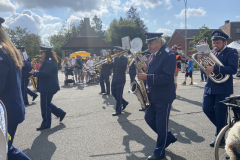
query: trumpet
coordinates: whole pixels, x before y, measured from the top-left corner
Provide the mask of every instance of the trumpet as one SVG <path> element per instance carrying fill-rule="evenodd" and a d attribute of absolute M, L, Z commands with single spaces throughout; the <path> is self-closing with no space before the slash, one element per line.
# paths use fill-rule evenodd
<path fill-rule="evenodd" d="M 118 53 L 113 55 L 107 54 L 107 58 L 106 58 L 102 61 L 101 61 L 98 63 L 94 65 L 88 69 L 83 69 L 84 72 L 91 71 L 89 70 L 95 69 L 93 70 L 98 69 L 99 72 L 101 72 L 101 65 L 108 62 L 112 62 L 113 60 L 113 58 L 115 58 L 124 54 L 128 52 L 130 50 L 128 49 L 126 50 L 124 50 Z"/>

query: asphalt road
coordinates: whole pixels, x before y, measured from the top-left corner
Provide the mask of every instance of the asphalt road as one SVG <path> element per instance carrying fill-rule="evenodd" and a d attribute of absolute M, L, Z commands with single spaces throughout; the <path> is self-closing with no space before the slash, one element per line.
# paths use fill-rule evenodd
<path fill-rule="evenodd" d="M 43 131 L 36 131 L 36 128 L 40 126 L 42 120 L 40 108 L 40 98 L 38 97 L 31 105 L 26 107 L 26 117 L 24 122 L 19 125 L 14 141 L 14 145 L 25 152 L 32 160 L 131 160 L 145 160 L 148 156 L 152 154 L 156 144 L 157 135 L 149 128 L 144 119 L 144 112 L 138 112 L 140 104 L 134 94 L 128 93 L 130 83 L 128 74 L 123 96 L 129 103 L 122 115 L 114 117 L 111 115 L 114 111 L 115 100 L 111 95 L 107 96 L 98 94 L 100 91 L 100 85 L 75 85 L 63 86 L 64 75 L 59 72 L 59 78 L 61 89 L 52 99 L 54 104 L 67 112 L 65 119 L 60 123 L 56 117 L 52 116 L 52 124 L 51 128 Z M 170 145 L 166 150 L 166 159 L 171 160 L 214 160 L 214 152 L 213 148 L 209 147 L 209 143 L 215 138 L 215 128 L 202 111 L 202 101 L 203 91 L 205 83 L 200 81 L 200 76 L 199 71 L 193 71 L 194 85 L 190 86 L 190 79 L 188 79 L 186 86 L 181 85 L 184 78 L 184 73 L 179 73 L 178 81 L 177 98 L 173 103 L 169 124 L 169 128 L 179 141 Z M 234 95 L 240 94 L 240 78 L 234 77 Z M 30 103 L 32 98 L 29 97 Z"/>

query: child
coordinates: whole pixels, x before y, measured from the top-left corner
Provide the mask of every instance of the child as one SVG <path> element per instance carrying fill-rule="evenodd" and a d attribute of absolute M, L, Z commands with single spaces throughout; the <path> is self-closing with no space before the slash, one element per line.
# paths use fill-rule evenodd
<path fill-rule="evenodd" d="M 186 85 L 186 81 L 188 76 L 190 76 L 191 80 L 191 83 L 188 85 L 193 85 L 193 80 L 192 76 L 193 68 L 193 62 L 191 58 L 191 56 L 187 56 L 187 61 L 188 59 L 187 66 L 185 77 L 185 82 L 184 80 L 183 85 Z"/>

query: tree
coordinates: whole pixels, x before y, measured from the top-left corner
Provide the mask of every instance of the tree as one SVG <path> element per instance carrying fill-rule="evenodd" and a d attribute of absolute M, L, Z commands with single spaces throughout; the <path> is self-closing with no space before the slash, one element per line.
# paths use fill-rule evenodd
<path fill-rule="evenodd" d="M 41 40 L 40 36 L 37 35 L 33 33 L 28 32 L 27 29 L 28 28 L 21 28 L 20 26 L 18 27 L 14 27 L 14 29 L 6 28 L 5 29 L 6 32 L 13 43 L 16 47 L 25 47 L 25 49 L 27 53 L 30 57 L 33 57 L 39 54 L 39 45 L 41 44 Z"/>
<path fill-rule="evenodd" d="M 103 39 L 105 39 L 107 35 L 106 36 L 106 31 L 103 31 L 102 28 L 102 22 L 100 18 L 99 18 L 95 15 L 92 20 L 92 22 L 93 20 L 92 25 L 99 36 L 100 37 Z"/>
<path fill-rule="evenodd" d="M 194 38 L 195 39 L 189 42 L 192 43 L 196 45 L 196 44 L 202 40 L 202 39 L 207 38 L 207 42 L 209 46 L 209 48 L 212 48 L 211 36 L 212 32 L 209 28 L 204 25 L 205 26 L 203 26 L 200 28 L 199 29 L 200 33 L 199 36 L 193 36 Z M 193 48 L 195 47 L 190 47 L 190 50 L 189 51 L 193 53 L 194 53 L 197 51 Z"/>
<path fill-rule="evenodd" d="M 138 10 L 132 6 L 131 6 L 129 10 L 126 12 L 126 16 L 127 18 L 120 17 L 119 21 L 115 19 L 112 21 L 108 30 L 108 36 L 105 40 L 111 45 L 117 45 L 121 46 L 121 38 L 127 36 L 129 36 L 131 40 L 132 39 L 138 37 L 143 40 L 144 39 L 145 39 L 144 33 L 147 32 L 147 28 L 143 20 L 140 19 L 139 13 L 135 12 Z M 147 46 L 144 42 L 142 50 L 144 50 L 148 47 Z"/>
<path fill-rule="evenodd" d="M 62 57 L 62 51 L 61 47 L 65 44 L 71 39 L 77 35 L 81 29 L 83 25 L 83 21 L 82 19 L 77 27 L 74 23 L 71 23 L 67 28 L 66 21 L 64 21 L 62 26 L 60 30 L 60 31 L 55 34 L 48 37 L 49 41 L 51 46 L 53 46 L 53 49 L 59 57 Z"/>
<path fill-rule="evenodd" d="M 166 40 L 166 44 L 164 45 L 168 46 L 169 41 L 171 37 L 167 35 L 165 35 L 162 37 Z"/>

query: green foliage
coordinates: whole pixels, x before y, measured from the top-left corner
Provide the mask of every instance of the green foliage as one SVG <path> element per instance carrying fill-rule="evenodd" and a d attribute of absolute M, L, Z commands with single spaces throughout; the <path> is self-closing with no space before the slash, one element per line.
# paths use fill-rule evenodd
<path fill-rule="evenodd" d="M 169 41 L 171 37 L 167 35 L 165 35 L 162 37 L 166 40 L 166 44 L 164 45 L 168 46 Z"/>
<path fill-rule="evenodd" d="M 66 26 L 66 20 L 63 24 L 60 31 L 59 31 L 55 34 L 48 37 L 49 41 L 51 46 L 53 46 L 53 49 L 59 57 L 62 57 L 62 51 L 61 47 L 78 34 L 83 25 L 83 20 L 81 20 L 79 25 L 77 27 L 75 24 L 71 23 L 70 26 Z"/>
<path fill-rule="evenodd" d="M 33 33 L 28 32 L 27 29 L 28 28 L 21 28 L 20 26 L 18 27 L 13 28 L 15 29 L 5 28 L 4 28 L 6 32 L 15 46 L 17 47 L 21 47 L 24 46 L 27 53 L 30 57 L 32 57 L 38 55 L 39 55 L 39 45 L 41 44 L 41 40 L 40 36 L 37 35 Z"/>
<path fill-rule="evenodd" d="M 126 14 L 127 17 L 126 18 L 120 17 L 119 21 L 115 19 L 112 21 L 108 30 L 108 37 L 105 38 L 106 41 L 112 46 L 122 46 L 121 42 L 121 38 L 127 36 L 129 36 L 131 40 L 132 39 L 138 37 L 142 39 L 146 39 L 145 38 L 144 34 L 147 30 L 148 29 L 144 23 L 144 21 L 140 19 L 139 13 L 135 12 L 138 10 L 132 6 L 131 6 L 127 13 Z M 148 46 L 144 43 L 143 42 L 144 46 L 143 49 L 144 51 L 147 47 Z"/>
<path fill-rule="evenodd" d="M 102 28 L 102 22 L 100 18 L 99 18 L 95 15 L 92 20 L 92 22 L 93 20 L 92 25 L 99 36 L 100 37 L 103 39 L 105 39 L 107 36 L 107 31 L 103 31 Z"/>
<path fill-rule="evenodd" d="M 200 41 L 205 38 L 207 38 L 207 42 L 210 48 L 212 48 L 211 36 L 212 32 L 209 28 L 204 25 L 204 27 L 203 25 L 200 29 L 199 27 L 200 35 L 198 36 L 194 36 L 194 40 L 193 40 L 189 43 L 193 43 L 196 44 Z M 189 52 L 194 53 L 197 51 L 193 48 L 195 47 L 190 47 L 190 48 Z"/>

